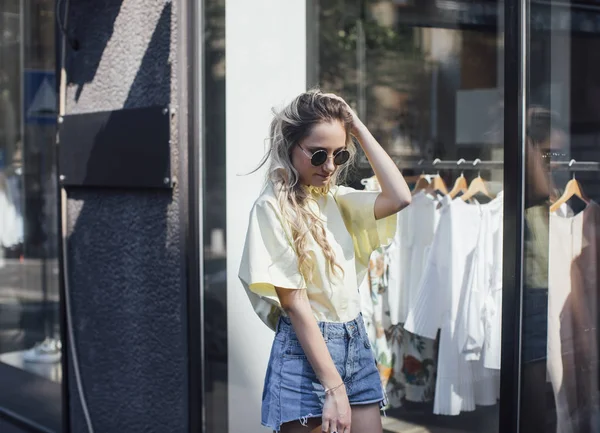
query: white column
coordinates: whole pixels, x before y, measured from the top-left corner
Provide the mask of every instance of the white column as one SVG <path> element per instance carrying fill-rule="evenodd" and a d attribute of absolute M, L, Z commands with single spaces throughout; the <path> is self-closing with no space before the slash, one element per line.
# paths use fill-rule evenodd
<path fill-rule="evenodd" d="M 285 1 L 277 0 L 226 0 L 226 54 L 227 214 L 228 341 L 229 403 L 229 432 L 266 432 L 260 425 L 261 395 L 273 334 L 256 316 L 237 277 L 250 210 L 264 183 L 264 169 L 252 175 L 243 176 L 256 167 L 265 153 L 272 108 L 281 106 L 306 89 L 306 0 Z"/>

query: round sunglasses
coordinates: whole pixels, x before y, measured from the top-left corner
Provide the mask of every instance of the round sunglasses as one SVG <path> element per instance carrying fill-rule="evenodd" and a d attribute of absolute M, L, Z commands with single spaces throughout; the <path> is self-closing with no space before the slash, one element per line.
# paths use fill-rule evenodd
<path fill-rule="evenodd" d="M 326 162 L 329 157 L 326 151 L 321 149 L 314 152 L 311 156 L 302 146 L 298 145 L 305 155 L 310 158 L 312 165 L 316 167 L 322 165 Z M 333 155 L 333 161 L 336 166 L 340 166 L 346 163 L 350 159 L 350 154 L 348 150 L 342 149 Z"/>

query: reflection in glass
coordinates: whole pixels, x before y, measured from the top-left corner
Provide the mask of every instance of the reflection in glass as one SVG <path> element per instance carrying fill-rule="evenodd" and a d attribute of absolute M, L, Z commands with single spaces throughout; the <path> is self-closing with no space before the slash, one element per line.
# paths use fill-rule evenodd
<path fill-rule="evenodd" d="M 204 46 L 205 58 L 204 84 L 203 88 L 206 119 L 204 123 L 204 166 L 200 169 L 203 176 L 203 189 L 204 217 L 202 222 L 204 241 L 203 294 L 204 298 L 205 390 L 204 400 L 207 432 L 228 432 L 228 383 L 227 364 L 228 356 L 226 250 L 226 183 L 225 96 L 225 0 L 208 0 L 203 3 L 206 27 Z"/>
<path fill-rule="evenodd" d="M 56 176 L 54 150 L 56 106 L 54 29 L 54 2 L 45 0 L 23 2 L 9 0 L 1 2 L 0 19 L 2 31 L 0 35 L 0 389 L 0 405 L 16 412 L 15 407 L 22 408 L 16 413 L 50 428 L 60 427 L 61 349 L 59 326 L 59 303 L 57 254 L 58 236 Z M 42 417 L 37 406 L 41 401 L 48 409 Z M 32 413 L 22 413 L 24 408 L 29 408 Z"/>
<path fill-rule="evenodd" d="M 531 5 L 529 49 L 528 117 L 525 230 L 522 353 L 522 384 L 521 431 L 560 432 L 594 432 L 599 430 L 600 401 L 598 369 L 598 303 L 599 299 L 598 248 L 600 239 L 599 176 L 600 149 L 597 144 L 600 131 L 597 91 L 599 84 L 600 65 L 595 56 L 598 47 L 597 8 L 575 2 L 546 2 Z"/>
<path fill-rule="evenodd" d="M 412 205 L 399 214 L 396 240 L 391 246 L 373 253 L 367 281 L 361 288 L 362 309 L 384 387 L 389 399 L 384 429 L 399 432 L 420 426 L 434 430 L 486 432 L 498 431 L 498 415 L 502 302 L 503 152 L 503 2 L 366 1 L 346 2 L 322 0 L 318 1 L 318 36 L 317 82 L 323 90 L 339 93 L 352 105 L 384 148 L 395 158 L 414 191 Z M 359 188 L 378 189 L 364 159 L 351 185 Z"/>

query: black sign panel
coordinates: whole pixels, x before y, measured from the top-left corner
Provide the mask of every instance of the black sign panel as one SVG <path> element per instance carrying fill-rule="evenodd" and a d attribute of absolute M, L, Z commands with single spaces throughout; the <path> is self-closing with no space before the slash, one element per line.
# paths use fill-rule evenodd
<path fill-rule="evenodd" d="M 68 186 L 130 188 L 172 188 L 170 160 L 170 114 L 167 107 L 156 106 L 152 107 L 69 115 L 63 117 L 59 124 L 59 167 L 62 184 Z"/>

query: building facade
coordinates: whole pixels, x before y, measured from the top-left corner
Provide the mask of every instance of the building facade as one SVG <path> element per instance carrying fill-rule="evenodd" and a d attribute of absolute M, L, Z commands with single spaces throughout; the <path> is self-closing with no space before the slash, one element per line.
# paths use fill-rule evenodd
<path fill-rule="evenodd" d="M 290 2 L 267 0 L 141 1 L 13 0 L 2 3 L 0 66 L 0 431 L 58 432 L 259 432 L 262 385 L 273 334 L 256 316 L 237 277 L 250 210 L 264 183 L 264 168 L 251 175 L 265 154 L 272 111 L 314 86 L 343 95 L 402 170 L 415 194 L 414 205 L 399 215 L 397 240 L 372 255 L 368 278 L 361 288 L 364 316 L 389 402 L 383 422 L 387 432 L 440 431 L 506 433 L 520 431 L 597 431 L 600 411 L 597 245 L 600 216 L 600 117 L 598 108 L 600 25 L 600 5 L 594 1 L 525 1 L 301 0 Z M 369 165 L 360 157 L 348 184 L 360 189 L 373 187 Z M 431 326 L 416 326 L 409 317 L 429 313 Z M 457 206 L 438 206 L 445 195 L 454 195 Z M 452 371 L 449 359 L 462 367 Z"/>

